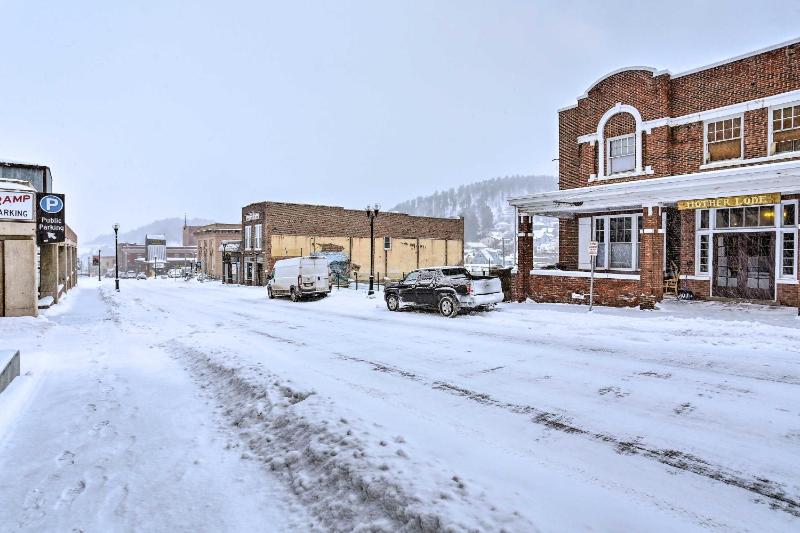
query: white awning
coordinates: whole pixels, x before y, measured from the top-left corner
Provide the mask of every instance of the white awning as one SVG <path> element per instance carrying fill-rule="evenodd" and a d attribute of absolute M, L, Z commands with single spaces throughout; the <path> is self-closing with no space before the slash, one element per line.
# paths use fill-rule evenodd
<path fill-rule="evenodd" d="M 520 214 L 567 217 L 580 213 L 608 212 L 640 209 L 644 206 L 671 205 L 680 200 L 696 199 L 766 193 L 800 194 L 800 161 L 790 161 L 664 177 L 545 192 L 509 199 L 509 203 L 517 208 Z"/>

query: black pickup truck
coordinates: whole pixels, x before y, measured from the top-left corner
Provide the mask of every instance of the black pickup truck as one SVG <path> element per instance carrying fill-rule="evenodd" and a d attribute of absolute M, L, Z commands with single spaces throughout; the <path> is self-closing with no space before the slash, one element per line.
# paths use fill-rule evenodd
<path fill-rule="evenodd" d="M 461 309 L 486 309 L 504 300 L 500 278 L 474 275 L 462 267 L 431 267 L 410 272 L 403 280 L 386 285 L 384 296 L 388 309 L 392 311 L 398 311 L 405 305 L 421 308 L 437 309 L 445 317 L 455 317 Z"/>

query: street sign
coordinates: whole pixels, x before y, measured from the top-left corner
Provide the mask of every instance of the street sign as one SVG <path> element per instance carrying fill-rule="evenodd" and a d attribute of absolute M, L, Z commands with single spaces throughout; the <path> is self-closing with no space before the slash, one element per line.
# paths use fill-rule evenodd
<path fill-rule="evenodd" d="M 64 194 L 45 193 L 36 193 L 36 204 L 37 244 L 41 245 L 65 242 L 66 229 L 65 214 L 65 198 Z"/>
<path fill-rule="evenodd" d="M 29 222 L 34 220 L 34 203 L 35 193 L 32 191 L 0 190 L 0 220 L 5 220 Z"/>
<path fill-rule="evenodd" d="M 598 248 L 599 244 L 598 241 L 589 241 L 588 246 L 588 252 L 589 256 L 594 257 L 598 256 Z"/>

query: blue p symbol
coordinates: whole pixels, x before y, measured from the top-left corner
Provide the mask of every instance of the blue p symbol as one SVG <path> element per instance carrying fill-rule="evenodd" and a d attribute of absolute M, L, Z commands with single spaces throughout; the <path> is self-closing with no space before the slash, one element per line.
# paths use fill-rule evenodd
<path fill-rule="evenodd" d="M 48 195 L 41 198 L 39 203 L 42 210 L 50 214 L 59 213 L 63 208 L 63 202 L 58 196 Z"/>

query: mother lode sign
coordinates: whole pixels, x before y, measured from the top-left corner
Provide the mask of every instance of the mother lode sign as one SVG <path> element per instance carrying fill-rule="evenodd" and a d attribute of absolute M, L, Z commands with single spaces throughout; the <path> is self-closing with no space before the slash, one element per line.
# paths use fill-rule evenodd
<path fill-rule="evenodd" d="M 28 222 L 34 220 L 34 205 L 35 193 L 28 191 L 14 191 L 0 190 L 0 220 L 23 221 Z"/>

